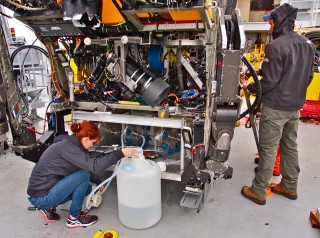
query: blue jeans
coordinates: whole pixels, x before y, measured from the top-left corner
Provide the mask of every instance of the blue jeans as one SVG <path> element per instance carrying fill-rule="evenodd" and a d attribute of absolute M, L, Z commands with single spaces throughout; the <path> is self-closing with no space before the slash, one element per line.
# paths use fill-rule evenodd
<path fill-rule="evenodd" d="M 30 202 L 33 206 L 38 208 L 42 210 L 48 210 L 66 202 L 72 200 L 70 208 L 70 213 L 73 217 L 77 217 L 81 211 L 83 202 L 86 195 L 90 194 L 91 190 L 90 179 L 90 175 L 88 171 L 84 170 L 80 170 L 64 178 L 59 181 L 50 189 L 48 194 L 44 196 L 40 197 L 30 197 L 28 198 Z"/>

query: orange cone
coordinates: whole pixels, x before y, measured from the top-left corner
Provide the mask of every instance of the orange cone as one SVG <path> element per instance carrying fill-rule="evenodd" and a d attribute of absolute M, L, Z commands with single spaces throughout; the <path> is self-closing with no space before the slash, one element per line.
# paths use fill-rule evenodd
<path fill-rule="evenodd" d="M 280 144 L 277 149 L 277 153 L 274 167 L 273 174 L 275 176 L 279 176 L 280 174 Z"/>
<path fill-rule="evenodd" d="M 271 177 L 268 183 L 269 183 L 269 185 L 266 191 L 266 196 L 271 196 L 272 194 L 271 187 L 272 181 L 272 177 Z"/>

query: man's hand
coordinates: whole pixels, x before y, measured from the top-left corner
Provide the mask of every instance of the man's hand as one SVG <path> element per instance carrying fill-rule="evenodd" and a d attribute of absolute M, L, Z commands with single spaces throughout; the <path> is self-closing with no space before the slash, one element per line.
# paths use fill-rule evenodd
<path fill-rule="evenodd" d="M 240 85 L 242 88 L 247 89 L 247 87 L 250 83 L 245 75 L 241 75 L 240 78 Z"/>

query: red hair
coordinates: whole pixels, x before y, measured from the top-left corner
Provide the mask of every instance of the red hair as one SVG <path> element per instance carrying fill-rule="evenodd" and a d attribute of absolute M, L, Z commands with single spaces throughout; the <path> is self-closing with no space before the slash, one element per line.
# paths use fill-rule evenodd
<path fill-rule="evenodd" d="M 87 137 L 92 140 L 97 140 L 97 144 L 101 139 L 101 136 L 97 125 L 94 123 L 90 121 L 85 121 L 81 123 L 72 123 L 70 127 L 71 131 L 75 134 L 80 142 L 81 142 L 82 138 Z"/>

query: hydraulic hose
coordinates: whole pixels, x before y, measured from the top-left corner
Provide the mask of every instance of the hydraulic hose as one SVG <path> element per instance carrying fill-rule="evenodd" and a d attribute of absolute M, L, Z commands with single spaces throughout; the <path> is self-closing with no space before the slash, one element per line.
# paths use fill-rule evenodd
<path fill-rule="evenodd" d="M 142 143 L 141 148 L 143 148 L 145 144 L 145 137 L 142 135 L 138 133 L 136 134 L 142 138 Z"/>
<path fill-rule="evenodd" d="M 157 149 L 157 143 L 154 137 L 150 136 L 150 139 L 153 141 L 154 145 L 154 151 L 158 150 Z"/>
<path fill-rule="evenodd" d="M 124 134 L 126 133 L 121 133 L 121 148 L 124 148 L 125 144 L 124 146 Z"/>
<path fill-rule="evenodd" d="M 98 185 L 97 186 L 95 189 L 91 191 L 91 192 L 88 196 L 86 202 L 86 207 L 88 210 L 91 209 L 92 206 L 91 201 L 92 196 L 101 188 L 99 187 L 106 185 L 102 191 L 101 190 L 101 195 L 104 193 L 109 186 L 113 178 L 117 176 L 119 170 L 124 162 L 125 161 L 129 159 L 126 157 L 124 157 L 116 163 L 114 170 L 111 176 Z M 149 164 L 147 165 L 149 166 L 153 166 L 150 164 L 144 159 L 145 163 Z M 141 154 L 142 152 L 142 147 L 141 149 Z"/>
<path fill-rule="evenodd" d="M 242 59 L 243 63 L 246 65 L 252 76 L 254 80 L 254 82 L 256 86 L 256 98 L 253 104 L 239 116 L 238 121 L 249 113 L 253 112 L 258 106 L 260 104 L 262 96 L 262 93 L 261 84 L 257 74 L 255 70 L 251 64 L 243 54 Z"/>
<path fill-rule="evenodd" d="M 145 144 L 145 137 L 141 134 L 133 132 L 130 132 L 134 135 L 139 136 L 142 138 L 142 143 L 140 147 L 143 148 Z M 126 133 L 126 129 L 121 135 L 121 148 L 124 148 L 125 147 L 124 140 L 124 136 Z"/>

